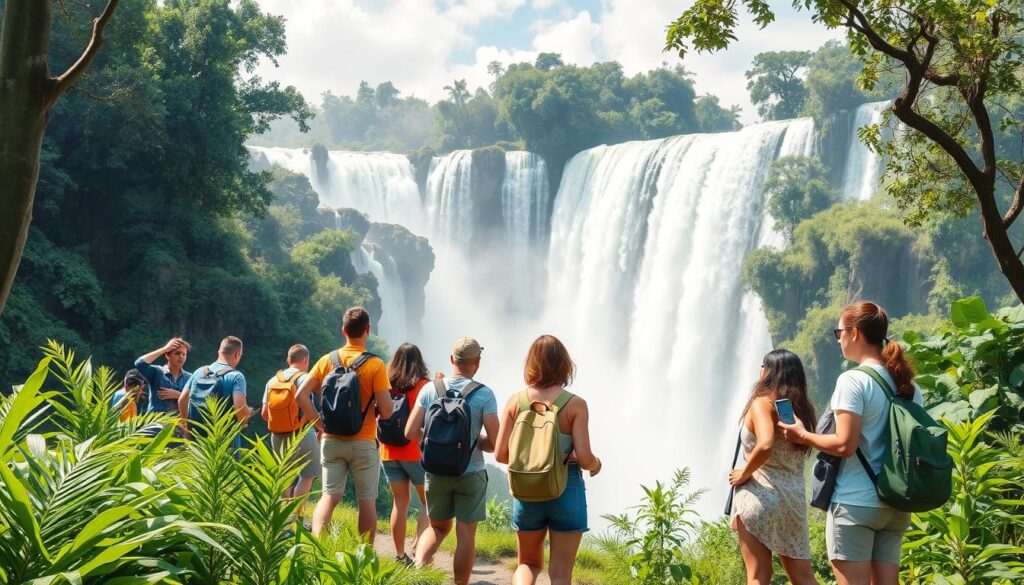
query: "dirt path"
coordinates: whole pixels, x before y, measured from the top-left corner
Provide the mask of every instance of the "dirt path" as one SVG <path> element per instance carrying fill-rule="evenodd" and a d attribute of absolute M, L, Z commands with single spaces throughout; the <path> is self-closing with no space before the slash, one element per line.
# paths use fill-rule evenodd
<path fill-rule="evenodd" d="M 514 559 L 503 559 L 496 561 L 483 560 L 478 557 L 474 565 L 471 582 L 475 585 L 512 585 L 512 570 L 509 566 Z M 386 558 L 395 558 L 395 546 L 390 534 L 378 534 L 375 540 L 375 549 L 380 556 Z M 441 550 L 435 555 L 434 566 L 447 574 L 451 578 L 453 567 L 453 557 L 451 553 Z M 536 585 L 551 585 L 546 573 L 541 575 Z M 407 542 L 406 548 L 411 557 L 411 537 Z M 447 538 L 455 538 L 453 534 Z"/>

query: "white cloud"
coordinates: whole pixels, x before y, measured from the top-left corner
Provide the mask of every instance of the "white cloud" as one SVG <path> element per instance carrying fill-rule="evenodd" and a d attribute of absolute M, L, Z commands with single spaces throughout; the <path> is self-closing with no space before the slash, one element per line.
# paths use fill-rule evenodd
<path fill-rule="evenodd" d="M 362 79 L 374 85 L 390 80 L 405 94 L 432 100 L 443 98 L 443 86 L 451 80 L 465 78 L 471 88 L 488 86 L 487 64 L 496 60 L 506 64 L 534 60 L 538 52 L 559 52 L 565 61 L 586 66 L 596 61 L 619 60 L 628 75 L 658 67 L 662 62 L 679 63 L 677 55 L 662 52 L 665 26 L 686 7 L 678 0 L 646 0 L 641 11 L 634 0 L 604 0 L 597 11 L 574 11 L 551 0 L 480 0 L 450 0 L 440 3 L 430 0 L 258 0 L 266 11 L 287 17 L 288 54 L 279 59 L 279 69 L 265 62 L 258 74 L 299 88 L 311 102 L 318 103 L 321 92 L 329 90 L 337 94 L 353 94 Z M 839 34 L 811 22 L 808 12 L 796 13 L 785 3 L 772 2 L 780 19 L 760 31 L 742 14 L 737 43 L 722 53 L 687 56 L 684 65 L 695 74 L 698 93 L 715 93 L 727 105 L 741 105 L 745 122 L 755 121 L 756 113 L 749 102 L 743 74 L 756 53 L 768 50 L 813 49 Z M 502 22 L 517 10 L 533 10 L 534 20 L 523 34 L 525 49 L 496 46 L 485 38 L 473 39 L 473 28 L 486 21 Z M 473 62 L 455 62 L 469 50 Z"/>

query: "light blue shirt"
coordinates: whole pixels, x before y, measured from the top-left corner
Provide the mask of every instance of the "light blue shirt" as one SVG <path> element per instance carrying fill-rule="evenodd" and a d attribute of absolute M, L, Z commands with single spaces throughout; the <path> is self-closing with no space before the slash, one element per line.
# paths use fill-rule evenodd
<path fill-rule="evenodd" d="M 470 411 L 471 436 L 479 437 L 483 424 L 483 417 L 489 414 L 497 414 L 498 410 L 496 399 L 492 390 L 482 385 L 472 392 L 466 402 Z M 437 390 L 434 383 L 430 382 L 424 385 L 418 396 L 416 405 L 426 410 L 438 399 Z M 477 445 L 470 457 L 470 461 L 466 470 L 463 475 L 468 475 L 483 470 L 485 466 L 483 453 Z M 460 392 L 471 379 L 462 377 L 454 377 L 444 379 L 445 387 L 449 390 Z"/>
<path fill-rule="evenodd" d="M 861 439 L 859 448 L 877 475 L 880 471 L 887 446 L 889 415 L 889 401 L 882 387 L 870 376 L 863 372 L 852 369 L 844 372 L 838 377 L 835 390 L 831 398 L 830 406 L 833 411 L 843 410 L 862 416 Z M 875 487 L 858 458 L 854 455 L 844 460 L 837 475 L 832 501 L 840 504 L 875 508 L 887 506 L 878 497 Z M 894 392 L 897 386 L 889 373 L 882 365 L 865 364 L 878 372 Z M 914 403 L 923 404 L 923 398 L 919 387 L 915 386 Z"/>
<path fill-rule="evenodd" d="M 235 370 L 225 374 L 220 385 L 218 395 L 223 398 L 228 400 L 227 407 L 233 410 L 233 402 L 230 400 L 233 395 L 239 394 L 245 398 L 247 390 L 245 376 L 240 372 Z M 215 374 L 226 368 L 231 367 L 227 364 L 219 361 L 209 365 L 210 372 Z M 186 385 L 190 393 L 194 391 L 194 384 L 196 379 L 201 376 L 201 369 L 193 372 L 193 375 Z M 234 437 L 232 444 L 235 449 L 241 448 L 241 436 L 239 435 Z"/>

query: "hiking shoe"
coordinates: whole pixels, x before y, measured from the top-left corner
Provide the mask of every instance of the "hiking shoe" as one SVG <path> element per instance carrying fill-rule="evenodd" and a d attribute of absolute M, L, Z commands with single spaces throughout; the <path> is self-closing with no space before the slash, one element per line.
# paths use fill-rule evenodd
<path fill-rule="evenodd" d="M 401 556 L 396 556 L 396 561 L 405 565 L 410 566 L 414 565 L 414 560 L 408 556 L 407 552 Z"/>

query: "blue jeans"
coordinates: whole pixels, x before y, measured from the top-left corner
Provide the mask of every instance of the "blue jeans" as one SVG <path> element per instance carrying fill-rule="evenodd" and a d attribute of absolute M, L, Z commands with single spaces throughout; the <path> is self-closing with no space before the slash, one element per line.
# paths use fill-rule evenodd
<path fill-rule="evenodd" d="M 580 467 L 574 463 L 569 465 L 567 485 L 564 492 L 556 499 L 544 502 L 523 502 L 514 499 L 512 521 L 514 531 L 535 531 L 547 528 L 553 531 L 564 532 L 585 532 L 589 530 L 588 526 L 586 492 Z"/>

